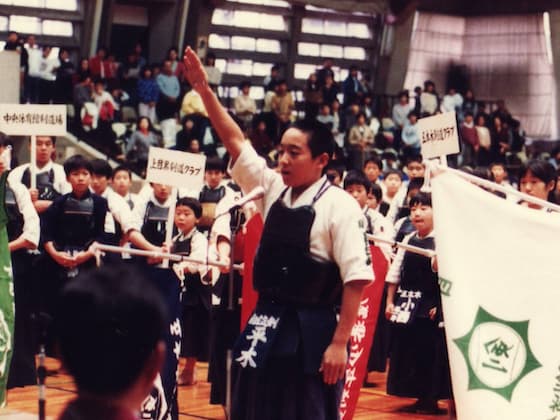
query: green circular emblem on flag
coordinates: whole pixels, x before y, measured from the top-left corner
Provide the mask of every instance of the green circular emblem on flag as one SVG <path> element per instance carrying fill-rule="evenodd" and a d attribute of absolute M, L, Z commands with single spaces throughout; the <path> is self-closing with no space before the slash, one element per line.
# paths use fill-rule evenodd
<path fill-rule="evenodd" d="M 486 389 L 494 392 L 509 401 L 516 386 L 528 373 L 542 366 L 532 353 L 528 339 L 528 327 L 529 321 L 508 321 L 495 317 L 480 306 L 470 331 L 464 336 L 453 340 L 460 350 L 467 364 L 469 376 L 469 390 L 480 389 Z"/>

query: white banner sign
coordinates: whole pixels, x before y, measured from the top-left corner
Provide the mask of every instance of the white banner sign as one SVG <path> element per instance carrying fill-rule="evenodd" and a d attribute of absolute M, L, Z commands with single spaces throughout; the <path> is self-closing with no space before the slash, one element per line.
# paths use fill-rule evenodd
<path fill-rule="evenodd" d="M 66 134 L 66 105 L 46 105 L 24 104 L 0 104 L 0 131 L 8 135 L 50 135 L 57 136 Z"/>
<path fill-rule="evenodd" d="M 203 187 L 206 157 L 202 155 L 154 147 L 150 147 L 147 168 L 147 181 L 176 187 L 199 191 Z"/>
<path fill-rule="evenodd" d="M 419 119 L 417 123 L 419 136 L 421 141 L 421 151 L 423 158 L 427 159 L 459 153 L 460 151 L 459 140 L 456 119 L 456 113 L 454 111 Z"/>
<path fill-rule="evenodd" d="M 560 266 L 558 262 L 558 239 L 560 235 L 560 214 L 531 209 L 500 198 L 450 173 L 435 176 L 432 183 L 435 233 L 444 316 L 454 395 L 459 420 L 495 420 L 560 419 L 560 339 L 556 334 L 560 317 Z"/>

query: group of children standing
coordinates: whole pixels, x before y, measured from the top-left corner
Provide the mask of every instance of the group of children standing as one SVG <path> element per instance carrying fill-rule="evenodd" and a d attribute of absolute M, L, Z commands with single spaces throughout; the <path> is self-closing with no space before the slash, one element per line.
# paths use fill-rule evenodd
<path fill-rule="evenodd" d="M 121 245 L 156 252 L 170 252 L 203 262 L 219 258 L 223 262 L 229 261 L 229 223 L 220 223 L 216 229 L 211 229 L 214 216 L 235 201 L 237 193 L 223 181 L 224 164 L 220 161 L 209 159 L 205 174 L 205 183 L 201 191 L 179 191 L 175 197 L 170 187 L 159 184 L 146 184 L 139 194 L 131 194 L 131 172 L 125 167 L 111 168 L 107 161 L 97 159 L 91 161 L 80 155 L 70 156 L 62 166 L 52 161 L 57 139 L 47 136 L 36 136 L 36 188 L 31 188 L 29 164 L 19 166 L 10 171 L 7 179 L 5 204 L 8 215 L 9 248 L 12 253 L 16 310 L 15 347 L 10 373 L 10 387 L 36 384 L 35 356 L 39 337 L 46 333 L 47 354 L 55 355 L 56 330 L 54 326 L 41 327 L 34 320 L 51 316 L 56 313 L 57 301 L 63 287 L 96 265 L 97 253 L 95 244 Z M 221 284 L 229 268 L 211 269 L 206 265 L 183 261 L 166 266 L 159 257 L 131 257 L 128 253 L 108 254 L 101 257 L 102 264 L 132 264 L 142 267 L 166 301 L 169 326 L 166 330 L 166 358 L 152 392 L 144 402 L 142 418 L 178 418 L 177 385 L 196 383 L 195 365 L 197 360 L 211 361 L 211 369 L 214 373 L 213 389 L 214 403 L 225 404 L 225 350 L 232 344 L 223 342 L 224 329 L 239 329 L 239 320 L 222 319 L 212 323 L 212 305 L 220 306 L 223 291 L 214 286 Z M 172 243 L 165 243 L 168 214 L 173 203 L 175 210 Z M 178 357 L 186 357 L 185 369 L 178 375 Z M 9 138 L 0 136 L 0 153 L 9 145 Z M 7 172 L 6 164 L 0 159 L 0 173 Z M 204 219 L 206 224 L 199 232 L 196 226 Z M 220 344 L 210 345 L 212 339 Z M 222 246 L 215 246 L 218 238 Z"/>

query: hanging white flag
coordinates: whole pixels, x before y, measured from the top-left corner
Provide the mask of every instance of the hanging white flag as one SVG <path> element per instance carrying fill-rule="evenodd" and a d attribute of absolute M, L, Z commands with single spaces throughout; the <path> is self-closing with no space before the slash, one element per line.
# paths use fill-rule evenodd
<path fill-rule="evenodd" d="M 556 324 L 560 318 L 560 266 L 559 262 L 560 214 L 530 209 L 502 199 L 450 173 L 443 173 L 432 180 L 434 220 L 441 290 L 454 394 L 459 420 L 512 419 L 560 419 L 560 340 Z"/>

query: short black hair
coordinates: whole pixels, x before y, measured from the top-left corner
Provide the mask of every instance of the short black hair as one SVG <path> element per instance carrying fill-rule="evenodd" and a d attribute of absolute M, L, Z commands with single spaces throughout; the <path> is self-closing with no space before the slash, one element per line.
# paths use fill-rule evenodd
<path fill-rule="evenodd" d="M 360 185 L 364 187 L 367 193 L 371 188 L 371 183 L 366 176 L 361 170 L 352 170 L 347 173 L 343 184 L 345 189 L 353 185 Z"/>
<path fill-rule="evenodd" d="M 554 188 L 556 187 L 556 183 L 557 179 L 556 172 L 552 164 L 546 161 L 542 160 L 533 159 L 528 161 L 521 166 L 519 170 L 519 181 L 530 171 L 535 177 L 544 182 L 545 185 L 548 185 L 551 181 L 554 182 Z"/>
<path fill-rule="evenodd" d="M 379 204 L 382 200 L 383 192 L 380 186 L 376 183 L 371 183 L 371 185 L 369 193 L 373 195 L 376 199 L 376 200 Z"/>
<path fill-rule="evenodd" d="M 92 171 L 90 172 L 94 175 L 100 176 L 104 176 L 108 179 L 110 179 L 112 175 L 113 171 L 111 167 L 107 161 L 103 159 L 95 159 L 91 161 L 91 163 Z"/>
<path fill-rule="evenodd" d="M 377 166 L 380 171 L 383 169 L 383 163 L 381 157 L 378 157 L 380 156 L 376 154 L 365 160 L 363 167 L 365 169 L 366 166 L 370 163 L 371 163 Z"/>
<path fill-rule="evenodd" d="M 323 153 L 327 153 L 330 159 L 334 153 L 335 143 L 333 135 L 330 129 L 324 124 L 318 121 L 311 119 L 296 120 L 292 125 L 292 127 L 298 129 L 307 136 L 307 143 L 313 158 L 317 157 Z"/>
<path fill-rule="evenodd" d="M 124 165 L 119 165 L 113 169 L 111 178 L 112 178 L 113 180 L 117 173 L 123 171 L 128 173 L 130 179 L 131 178 L 132 180 L 132 172 L 130 168 Z"/>
<path fill-rule="evenodd" d="M 415 162 L 423 164 L 423 158 L 421 154 L 417 154 L 419 155 L 411 155 L 407 157 L 405 166 L 408 166 L 410 163 Z"/>
<path fill-rule="evenodd" d="M 56 136 L 50 135 L 38 135 L 35 137 L 49 137 L 51 140 L 54 146 L 55 144 L 56 146 Z M 29 139 L 29 142 L 31 142 L 31 136 Z"/>
<path fill-rule="evenodd" d="M 90 174 L 93 173 L 92 163 L 82 155 L 76 154 L 67 159 L 64 163 L 63 166 L 66 176 L 68 176 L 74 171 L 81 169 L 87 170 Z"/>
<path fill-rule="evenodd" d="M 422 177 L 418 178 L 414 178 L 409 181 L 407 188 L 407 194 L 411 191 L 416 189 L 419 190 L 421 189 L 424 183 L 424 178 Z"/>
<path fill-rule="evenodd" d="M 63 363 L 73 377 L 79 391 L 102 397 L 118 395 L 128 389 L 138 378 L 157 345 L 164 337 L 168 315 L 161 294 L 144 275 L 141 271 L 129 265 L 119 264 L 112 264 L 86 272 L 65 286 L 58 301 L 54 318 L 54 324 Z"/>
<path fill-rule="evenodd" d="M 419 192 L 413 196 L 410 200 L 409 204 L 410 208 L 411 208 L 416 205 L 426 205 L 432 207 L 432 200 L 431 193 L 427 192 Z"/>
<path fill-rule="evenodd" d="M 221 172 L 225 172 L 225 166 L 224 162 L 221 158 L 217 156 L 212 156 L 214 157 L 208 157 L 206 161 L 205 167 L 205 171 L 216 170 L 220 171 Z"/>
<path fill-rule="evenodd" d="M 389 176 L 394 174 L 398 176 L 401 180 L 402 181 L 403 179 L 403 175 L 401 171 L 397 169 L 387 169 L 383 174 L 383 178 L 385 179 Z"/>
<path fill-rule="evenodd" d="M 177 201 L 176 206 L 176 207 L 183 206 L 190 207 L 194 214 L 197 219 L 201 217 L 202 215 L 202 208 L 201 204 L 198 199 L 191 197 L 182 197 Z"/>

